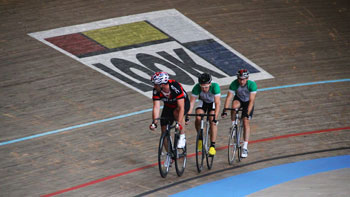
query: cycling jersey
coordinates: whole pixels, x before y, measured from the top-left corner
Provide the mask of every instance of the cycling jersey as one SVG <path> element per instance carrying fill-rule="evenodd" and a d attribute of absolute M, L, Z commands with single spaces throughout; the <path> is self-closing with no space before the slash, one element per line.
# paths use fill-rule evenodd
<path fill-rule="evenodd" d="M 176 108 L 177 106 L 177 100 L 180 99 L 185 99 L 185 104 L 187 100 L 189 102 L 188 96 L 186 92 L 182 87 L 180 83 L 179 83 L 174 80 L 169 80 L 168 82 L 170 90 L 169 94 L 162 91 L 158 92 L 157 93 L 156 89 L 153 89 L 153 100 L 161 100 L 164 102 L 164 106 L 171 108 Z"/>
<path fill-rule="evenodd" d="M 250 93 L 256 93 L 257 91 L 257 85 L 254 81 L 248 80 L 245 86 L 240 86 L 240 85 L 237 79 L 230 84 L 229 91 L 238 97 L 241 101 L 246 102 L 248 102 L 250 98 Z"/>
<path fill-rule="evenodd" d="M 197 97 L 199 97 L 199 99 L 206 103 L 213 103 L 214 101 L 214 97 L 216 96 L 220 96 L 221 94 L 219 84 L 212 82 L 208 92 L 204 92 L 202 91 L 199 83 L 198 83 L 193 87 L 192 92 L 192 96 Z"/>

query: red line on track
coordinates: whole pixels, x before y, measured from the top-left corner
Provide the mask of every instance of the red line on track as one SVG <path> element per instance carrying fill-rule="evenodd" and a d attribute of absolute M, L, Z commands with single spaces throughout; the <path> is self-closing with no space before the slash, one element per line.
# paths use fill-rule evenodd
<path fill-rule="evenodd" d="M 56 195 L 75 190 L 95 184 L 109 180 L 115 178 L 133 173 L 139 171 L 159 165 L 157 164 L 159 163 L 155 163 L 143 167 L 137 168 L 127 171 L 109 176 L 99 179 L 92 181 L 79 185 L 69 188 L 57 191 L 49 194 L 43 195 L 40 197 L 48 197 Z M 300 133 L 291 134 L 273 137 L 257 140 L 251 141 L 249 142 L 250 144 L 281 139 L 284 138 L 294 137 L 296 136 L 309 135 L 319 133 L 329 132 L 345 130 L 350 130 L 350 127 L 345 127 L 343 128 L 326 129 L 324 130 L 312 131 Z M 224 146 L 222 147 L 218 147 L 217 150 L 220 150 L 227 149 L 228 146 Z M 188 157 L 192 157 L 195 156 L 195 153 L 188 155 Z"/>

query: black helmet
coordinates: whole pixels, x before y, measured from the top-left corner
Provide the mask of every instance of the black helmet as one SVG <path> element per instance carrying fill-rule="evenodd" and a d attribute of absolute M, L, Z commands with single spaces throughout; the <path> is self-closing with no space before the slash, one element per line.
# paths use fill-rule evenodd
<path fill-rule="evenodd" d="M 199 84 L 207 84 L 211 83 L 212 79 L 211 75 L 207 73 L 201 73 L 203 74 L 199 75 L 198 80 Z"/>

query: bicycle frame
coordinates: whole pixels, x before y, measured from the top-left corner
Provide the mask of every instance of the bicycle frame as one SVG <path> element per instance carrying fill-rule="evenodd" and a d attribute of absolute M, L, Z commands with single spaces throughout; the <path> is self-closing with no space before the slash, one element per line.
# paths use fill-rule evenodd
<path fill-rule="evenodd" d="M 242 111 L 242 108 L 238 109 L 234 108 L 225 108 L 225 110 L 228 110 L 235 111 L 235 119 L 233 124 L 229 132 L 228 152 L 228 160 L 229 164 L 233 164 L 236 151 L 237 150 L 238 150 L 237 153 L 238 161 L 241 161 L 241 153 L 242 145 L 241 138 L 243 131 L 243 125 L 242 114 L 238 113 Z"/>
<path fill-rule="evenodd" d="M 171 165 L 171 160 L 175 161 L 176 172 L 178 176 L 182 176 L 186 166 L 187 156 L 186 150 L 186 146 L 180 150 L 180 149 L 177 148 L 177 143 L 179 139 L 180 133 L 180 131 L 176 128 L 177 122 L 176 121 L 174 125 L 172 125 L 168 122 L 166 126 L 166 129 L 162 134 L 160 138 L 158 150 L 158 164 L 160 173 L 163 178 L 167 176 L 169 169 Z M 166 157 L 165 161 L 163 161 L 162 156 L 164 156 L 163 152 L 164 154 L 163 148 L 165 148 L 166 156 L 164 157 Z M 174 139 L 172 139 L 171 134 L 171 130 L 173 130 L 174 128 Z M 178 160 L 183 159 L 182 163 Z"/>
<path fill-rule="evenodd" d="M 209 117 L 211 116 L 215 117 L 215 114 L 211 114 L 208 113 L 204 114 L 186 114 L 189 116 L 200 116 L 201 118 L 200 125 L 200 129 L 197 133 L 196 146 L 196 159 L 197 171 L 200 173 L 203 167 L 203 163 L 204 157 L 206 157 L 208 170 L 212 168 L 214 156 L 209 155 L 209 145 L 210 147 L 209 141 L 210 143 L 209 134 L 210 124 Z M 201 140 L 202 140 L 202 150 L 198 150 L 197 146 L 199 142 L 199 140 Z M 207 117 L 205 121 L 204 117 Z M 200 139 L 200 136 L 202 136 L 202 138 Z M 201 160 L 200 158 L 201 155 Z"/>

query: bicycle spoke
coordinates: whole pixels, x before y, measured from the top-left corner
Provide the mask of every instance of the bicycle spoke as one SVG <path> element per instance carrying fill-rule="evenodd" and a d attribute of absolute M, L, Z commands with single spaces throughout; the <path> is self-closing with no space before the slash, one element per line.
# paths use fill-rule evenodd
<path fill-rule="evenodd" d="M 209 135 L 210 126 L 209 125 L 209 121 L 206 125 L 205 131 L 206 129 L 205 136 L 205 140 L 206 138 L 205 143 L 205 153 L 207 166 L 209 170 L 212 168 L 214 158 L 214 154 L 213 156 L 209 155 L 209 151 L 211 139 L 211 135 Z"/>
<path fill-rule="evenodd" d="M 169 154 L 166 147 L 167 146 L 169 146 L 168 140 L 165 139 L 167 139 L 167 135 L 164 133 L 161 137 L 160 139 L 158 153 L 158 163 L 160 174 L 164 179 L 167 176 L 171 162 L 170 152 Z M 169 148 L 168 149 L 169 151 Z"/>
<path fill-rule="evenodd" d="M 230 165 L 232 165 L 235 159 L 236 149 L 237 151 L 236 136 L 236 128 L 232 128 L 234 129 L 231 129 L 229 136 L 228 149 L 228 161 Z"/>
<path fill-rule="evenodd" d="M 198 134 L 197 133 L 196 142 L 196 147 L 195 145 L 196 151 L 196 161 L 197 171 L 200 172 L 201 172 L 201 171 L 203 167 L 203 163 L 204 157 L 203 150 L 204 146 L 203 143 L 203 139 L 200 139 L 200 135 Z M 202 132 L 201 130 L 200 132 Z M 200 146 L 199 144 L 200 142 Z"/>
<path fill-rule="evenodd" d="M 186 149 L 187 149 L 186 144 L 184 148 L 177 148 L 177 144 L 179 136 L 176 136 L 175 139 L 174 148 L 175 146 L 175 163 L 176 171 L 178 176 L 182 176 L 183 173 L 186 167 L 187 158 L 187 154 Z"/>

